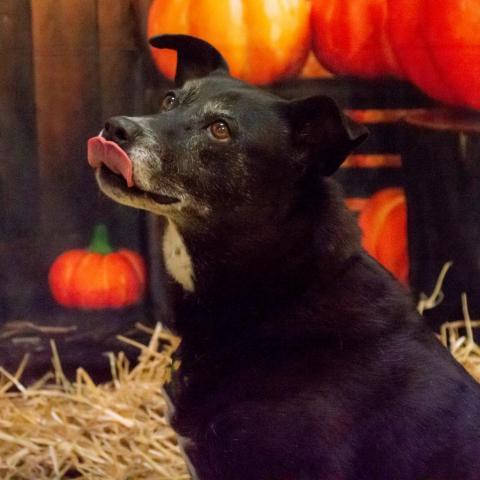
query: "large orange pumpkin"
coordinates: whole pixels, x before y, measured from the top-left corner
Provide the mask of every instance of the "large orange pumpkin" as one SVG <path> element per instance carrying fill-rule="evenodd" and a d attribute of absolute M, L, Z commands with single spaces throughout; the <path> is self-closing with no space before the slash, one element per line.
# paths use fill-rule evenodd
<path fill-rule="evenodd" d="M 359 223 L 363 233 L 362 242 L 364 249 L 395 275 L 402 282 L 407 283 L 409 268 L 406 218 L 406 200 L 402 189 L 396 188 L 385 188 L 374 194 L 366 203 L 359 216 Z"/>
<path fill-rule="evenodd" d="M 310 2 L 306 0 L 284 0 L 278 1 L 260 0 L 154 0 L 149 11 L 147 32 L 149 36 L 164 34 L 190 34 L 208 41 L 220 51 L 227 61 L 232 75 L 243 80 L 256 84 L 267 84 L 296 75 L 305 63 L 310 46 Z M 152 55 L 160 71 L 169 78 L 174 78 L 176 62 L 176 52 L 153 49 Z"/>
<path fill-rule="evenodd" d="M 312 27 L 313 49 L 319 61 L 334 73 L 355 75 L 363 77 L 373 77 L 383 75 L 391 75 L 402 76 L 402 73 L 391 48 L 386 27 L 387 17 L 387 0 L 313 0 L 312 9 Z"/>
<path fill-rule="evenodd" d="M 433 97 L 446 102 L 480 109 L 480 0 L 389 0 L 389 30 L 391 42 L 399 62 L 410 80 Z"/>
<path fill-rule="evenodd" d="M 128 306 L 138 303 L 142 298 L 145 289 L 146 275 L 145 265 L 139 254 L 131 250 L 123 249 L 113 252 L 108 242 L 106 229 L 105 225 L 98 225 L 95 230 L 92 241 L 88 250 L 82 249 L 75 249 L 62 253 L 53 263 L 49 272 L 49 283 L 51 292 L 55 300 L 63 306 L 87 309 L 119 308 Z"/>

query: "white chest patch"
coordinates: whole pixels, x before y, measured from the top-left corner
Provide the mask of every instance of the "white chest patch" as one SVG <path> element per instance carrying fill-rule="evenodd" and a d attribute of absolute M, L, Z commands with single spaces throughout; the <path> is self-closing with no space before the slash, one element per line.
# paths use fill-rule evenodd
<path fill-rule="evenodd" d="M 168 221 L 163 240 L 163 252 L 167 271 L 187 292 L 194 292 L 194 274 L 192 261 L 181 235 L 174 223 Z"/>

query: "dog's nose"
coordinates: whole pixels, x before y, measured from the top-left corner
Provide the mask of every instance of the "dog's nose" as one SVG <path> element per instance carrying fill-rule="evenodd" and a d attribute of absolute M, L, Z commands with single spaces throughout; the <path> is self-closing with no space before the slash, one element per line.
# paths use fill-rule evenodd
<path fill-rule="evenodd" d="M 128 117 L 122 116 L 116 116 L 108 119 L 105 124 L 103 135 L 107 140 L 113 141 L 121 146 L 125 146 L 132 142 L 135 137 L 137 136 L 140 131 L 140 126 Z"/>

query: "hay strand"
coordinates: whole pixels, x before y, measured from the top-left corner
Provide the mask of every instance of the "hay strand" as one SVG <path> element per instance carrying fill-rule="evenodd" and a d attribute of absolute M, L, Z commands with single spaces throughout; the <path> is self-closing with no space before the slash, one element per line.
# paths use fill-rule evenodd
<path fill-rule="evenodd" d="M 442 289 L 443 284 L 446 276 L 449 270 L 454 263 L 450 261 L 444 264 L 440 272 L 435 285 L 432 293 L 430 296 L 426 296 L 423 292 L 420 295 L 420 299 L 417 305 L 417 309 L 420 314 L 423 315 L 424 311 L 432 309 L 439 305 L 444 299 L 444 295 Z"/>

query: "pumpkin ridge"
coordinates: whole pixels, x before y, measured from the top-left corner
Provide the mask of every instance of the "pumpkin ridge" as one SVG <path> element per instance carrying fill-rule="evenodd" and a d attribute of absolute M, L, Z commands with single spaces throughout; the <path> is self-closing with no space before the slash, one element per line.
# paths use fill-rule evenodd
<path fill-rule="evenodd" d="M 381 214 L 385 221 L 386 218 L 400 205 L 404 203 L 404 199 L 400 196 L 391 199 L 383 205 L 379 206 L 377 215 Z M 375 243 L 377 246 L 379 238 L 382 238 L 382 235 L 384 227 L 383 222 L 381 223 L 375 224 L 375 230 L 374 228 L 375 238 Z M 375 254 L 378 255 L 377 248 L 375 248 Z"/>
<path fill-rule="evenodd" d="M 115 304 L 115 306 L 126 306 L 134 304 L 142 295 L 144 287 L 144 282 L 133 263 L 129 258 L 129 254 L 124 255 L 120 252 L 117 252 L 115 259 L 117 266 L 122 273 L 122 280 L 121 284 L 123 292 L 123 297 L 119 305 Z M 135 256 L 134 252 L 131 253 Z"/>
<path fill-rule="evenodd" d="M 121 265 L 122 276 L 117 280 L 122 280 L 121 282 L 119 281 L 119 290 L 121 289 L 123 297 L 120 304 L 125 305 L 132 303 L 131 300 L 132 295 L 131 292 L 133 285 L 132 279 L 136 279 L 137 275 L 135 270 L 132 266 L 131 262 L 123 255 L 118 251 L 114 261 L 119 265 Z"/>
<path fill-rule="evenodd" d="M 110 255 L 106 255 L 102 257 L 100 265 L 100 270 L 102 273 L 102 287 L 103 285 L 102 292 L 104 306 L 113 307 L 112 290 L 110 287 L 108 271 L 108 263 Z"/>
<path fill-rule="evenodd" d="M 66 305 L 73 307 L 78 306 L 81 299 L 79 295 L 79 290 L 78 286 L 79 282 L 78 278 L 81 271 L 85 262 L 85 257 L 91 254 L 85 249 L 80 249 L 81 255 L 78 259 L 79 260 L 75 263 L 75 267 L 72 271 L 69 281 L 67 289 L 68 295 L 68 304 Z M 67 252 L 67 254 L 71 252 Z"/>
<path fill-rule="evenodd" d="M 250 74 L 251 70 L 251 66 L 252 56 L 251 49 L 246 46 L 251 45 L 251 32 L 254 28 L 248 28 L 247 24 L 250 17 L 250 12 L 246 10 L 248 10 L 250 5 L 249 2 L 244 2 L 242 10 L 242 23 L 245 34 L 246 39 L 243 45 L 245 62 L 240 76 L 242 78 L 247 78 Z"/>
<path fill-rule="evenodd" d="M 136 255 L 134 252 L 129 252 L 123 249 L 121 249 L 116 253 L 120 256 L 127 262 L 129 266 L 134 272 L 143 292 L 145 285 L 145 275 L 143 270 L 141 266 L 143 260 L 139 257 L 135 259 Z"/>
<path fill-rule="evenodd" d="M 388 9 L 387 26 L 390 43 L 399 65 L 408 80 L 434 98 L 450 103 L 455 101 L 455 95 L 448 83 L 442 76 L 437 64 L 432 60 L 431 47 L 426 37 L 425 26 L 421 26 L 420 11 L 423 2 L 416 0 L 388 0 Z M 405 34 L 405 20 L 407 24 Z M 412 56 L 416 60 L 412 63 Z"/>
<path fill-rule="evenodd" d="M 405 284 L 408 282 L 408 259 L 406 231 L 406 208 L 405 201 L 397 203 L 389 209 L 382 226 L 380 234 L 381 241 L 378 242 L 376 252 L 377 260 L 393 273 Z"/>
<path fill-rule="evenodd" d="M 451 56 L 452 46 L 458 52 L 462 52 L 465 60 L 472 57 L 469 48 L 474 47 L 477 53 L 476 60 L 479 56 L 480 36 L 474 25 L 478 25 L 479 16 L 477 12 L 474 19 L 472 15 L 478 10 L 477 2 L 464 2 L 463 13 L 458 13 L 459 5 L 457 4 L 447 11 L 443 10 L 439 13 L 435 3 L 430 0 L 426 0 L 424 8 L 426 17 L 433 27 L 424 32 L 425 41 L 429 48 L 433 66 L 436 74 L 441 81 L 451 92 L 456 104 L 479 109 L 480 96 L 471 93 L 478 91 L 475 81 L 470 84 L 470 88 L 465 88 L 468 83 L 465 79 L 465 74 L 462 70 L 462 62 L 456 54 L 457 63 L 454 67 L 451 63 Z M 477 77 L 478 69 L 477 62 L 472 62 L 473 64 L 468 68 L 470 80 Z M 442 42 L 438 42 L 437 35 L 433 32 L 441 32 Z M 467 22 L 462 22 L 461 18 L 469 18 Z M 448 24 L 456 26 L 449 30 Z M 465 35 L 465 27 L 469 33 Z"/>
<path fill-rule="evenodd" d="M 406 220 L 407 216 L 405 196 L 401 188 L 391 187 L 377 191 L 368 201 L 359 217 L 359 224 L 362 230 L 362 245 L 365 250 L 382 264 L 404 283 L 408 283 L 408 241 L 406 235 Z"/>
<path fill-rule="evenodd" d="M 51 291 L 56 301 L 62 305 L 67 306 L 72 306 L 72 288 L 71 284 L 74 273 L 75 272 L 85 253 L 85 250 L 81 249 L 75 249 L 63 253 L 55 260 L 49 272 L 49 280 Z M 65 277 L 64 273 L 66 269 L 68 274 Z"/>
<path fill-rule="evenodd" d="M 80 266 L 84 260 L 86 252 L 87 251 L 83 250 L 79 249 L 79 251 L 84 253 L 85 254 L 77 258 L 77 260 L 70 270 L 70 274 L 68 278 L 68 284 L 67 282 L 68 287 L 66 288 L 67 294 L 67 300 L 70 305 L 75 302 L 74 296 L 74 292 L 72 289 L 72 283 L 74 279 L 74 277 Z"/>
<path fill-rule="evenodd" d="M 381 232 L 381 226 L 378 222 L 377 218 L 381 212 L 382 219 L 389 214 L 392 208 L 404 201 L 402 197 L 402 193 L 400 189 L 394 188 L 386 188 L 375 193 L 369 200 L 362 212 L 359 219 L 362 230 L 367 231 L 368 229 L 368 235 L 364 234 L 363 244 L 365 248 L 373 253 L 379 236 Z"/>
<path fill-rule="evenodd" d="M 98 253 L 92 252 L 87 251 L 80 264 L 77 271 L 81 271 L 81 268 L 87 268 L 83 265 L 95 260 L 99 258 L 101 259 L 107 256 Z M 81 289 L 78 293 L 78 298 L 75 303 L 83 308 L 91 308 L 91 303 L 88 298 L 84 299 Z"/>
<path fill-rule="evenodd" d="M 195 0 L 187 0 L 188 4 L 188 5 L 186 8 L 187 26 L 187 30 L 186 34 L 190 34 L 190 33 L 192 30 L 192 2 Z M 177 63 L 178 61 L 178 55 L 177 57 Z"/>
<path fill-rule="evenodd" d="M 301 72 L 307 61 L 308 56 L 312 48 L 311 14 L 312 8 L 311 2 L 304 0 L 296 5 L 298 11 L 295 17 L 295 33 L 290 32 L 290 39 L 295 39 L 296 46 L 294 49 L 294 42 L 288 44 L 289 50 L 291 51 L 290 55 L 291 61 L 284 64 L 282 69 L 273 75 L 280 75 L 284 78 L 289 78 L 294 77 Z M 286 8 L 292 9 L 292 3 L 289 2 Z"/>

